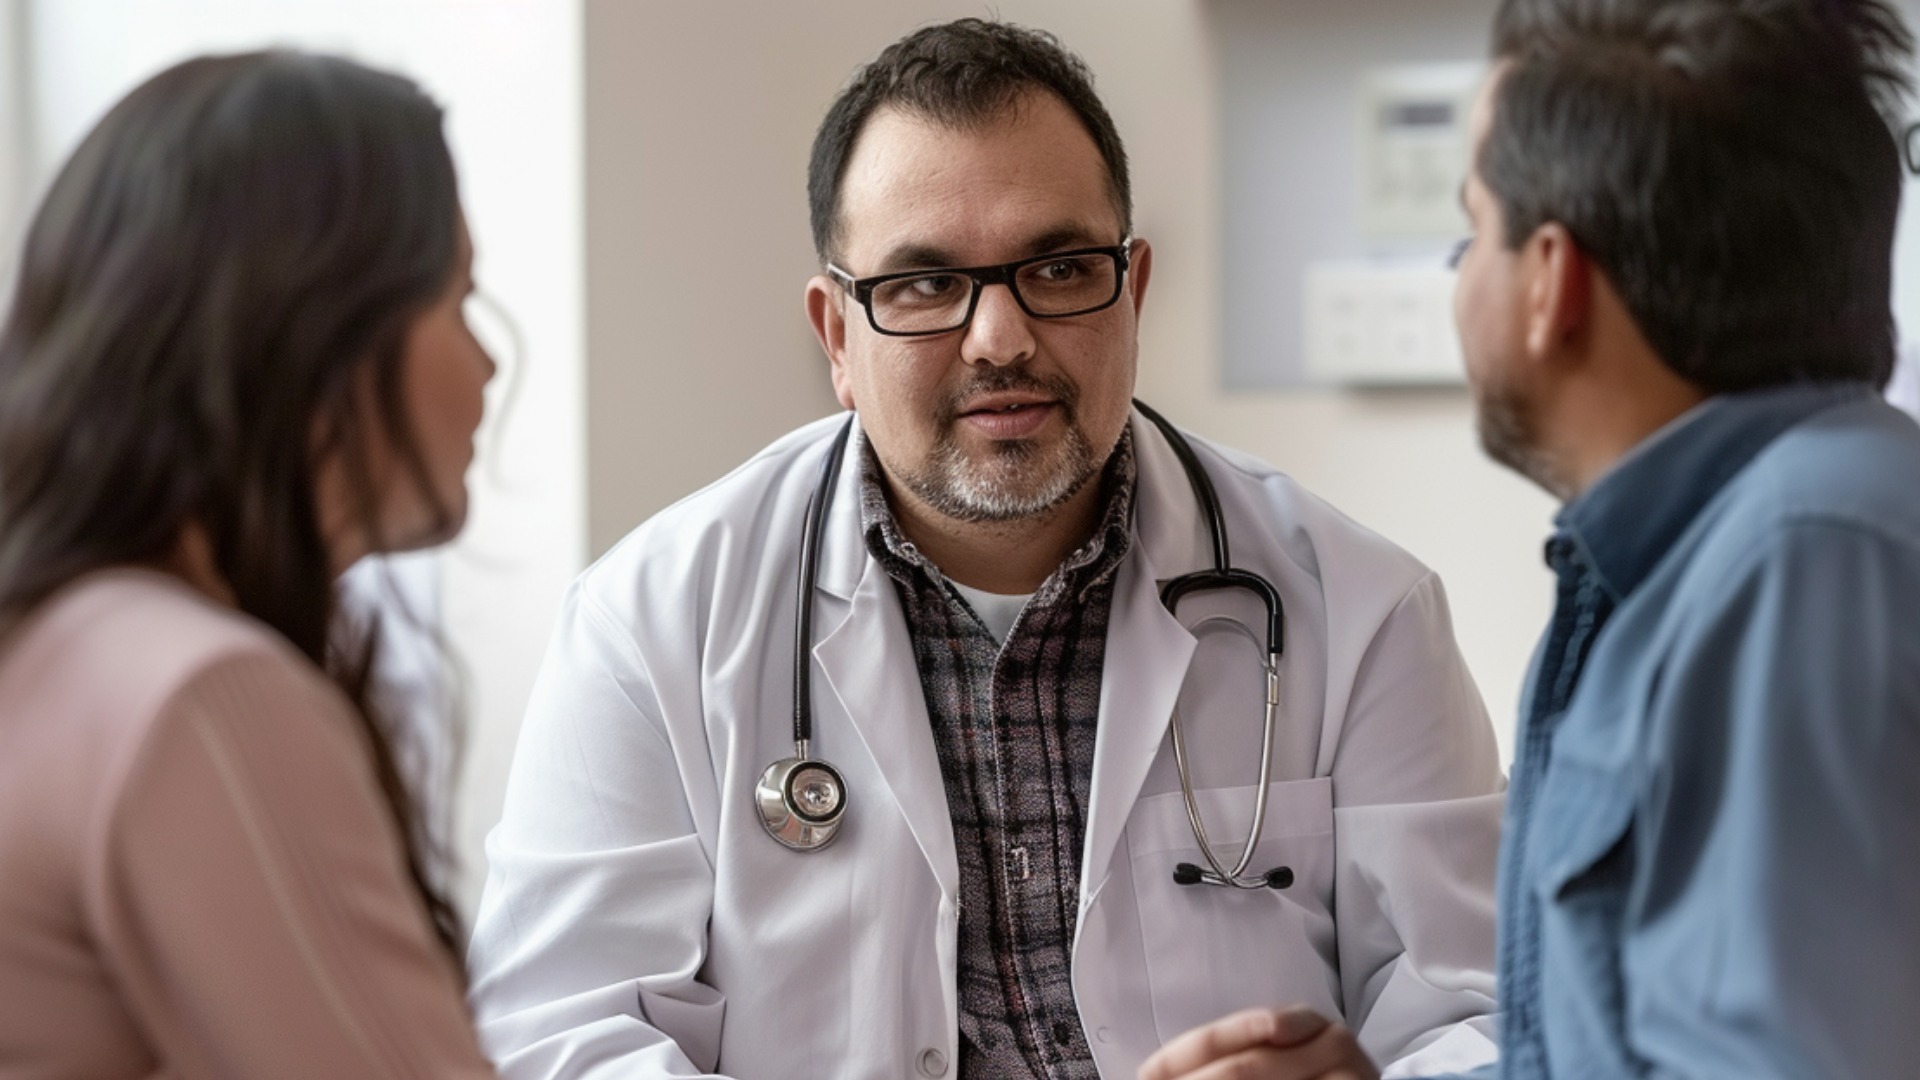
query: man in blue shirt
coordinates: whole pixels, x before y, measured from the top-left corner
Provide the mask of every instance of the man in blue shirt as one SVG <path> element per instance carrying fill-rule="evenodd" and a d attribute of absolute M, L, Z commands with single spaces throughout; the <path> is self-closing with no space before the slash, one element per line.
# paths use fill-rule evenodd
<path fill-rule="evenodd" d="M 1895 13 L 1873 0 L 1506 0 L 1494 26 L 1496 67 L 1475 114 L 1476 161 L 1463 195 L 1476 237 L 1460 264 L 1456 314 L 1487 452 L 1566 501 L 1545 556 L 1558 577 L 1557 607 L 1529 675 L 1509 796 L 1500 874 L 1501 1060 L 1481 1077 L 1879 1078 L 1920 1075 L 1920 428 L 1877 397 L 1894 365 L 1889 263 L 1902 176 L 1887 113 L 1902 94 L 1911 41 Z M 1243 1012 L 1172 1043 L 1142 1070 L 1142 1078 L 1377 1076 L 1345 1032 L 1307 1013 Z"/>

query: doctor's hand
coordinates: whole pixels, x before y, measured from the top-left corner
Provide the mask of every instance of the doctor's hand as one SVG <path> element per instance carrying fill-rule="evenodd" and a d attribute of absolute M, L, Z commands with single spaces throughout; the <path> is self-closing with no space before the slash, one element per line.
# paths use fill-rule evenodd
<path fill-rule="evenodd" d="M 1283 1010 L 1249 1009 L 1186 1032 L 1162 1047 L 1139 1069 L 1138 1080 L 1378 1080 L 1379 1073 L 1345 1025 L 1334 1024 L 1306 1006 Z"/>

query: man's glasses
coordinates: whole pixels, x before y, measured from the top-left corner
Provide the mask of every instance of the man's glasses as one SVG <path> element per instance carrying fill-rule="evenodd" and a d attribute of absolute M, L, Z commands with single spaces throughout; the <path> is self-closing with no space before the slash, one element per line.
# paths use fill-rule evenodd
<path fill-rule="evenodd" d="M 1088 248 L 1042 255 L 996 266 L 923 270 L 856 278 L 829 262 L 825 271 L 864 306 L 874 331 L 891 336 L 916 336 L 948 333 L 965 327 L 971 320 L 984 286 L 1005 284 L 1026 314 L 1038 318 L 1063 318 L 1097 312 L 1113 305 L 1119 298 L 1128 266 L 1131 238 L 1111 247 Z"/>

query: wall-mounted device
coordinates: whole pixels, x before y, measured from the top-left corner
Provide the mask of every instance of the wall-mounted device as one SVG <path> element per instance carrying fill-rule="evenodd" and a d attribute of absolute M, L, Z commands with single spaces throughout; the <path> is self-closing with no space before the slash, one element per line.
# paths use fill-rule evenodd
<path fill-rule="evenodd" d="M 1305 270 L 1303 303 L 1304 369 L 1311 382 L 1349 386 L 1448 385 L 1462 382 L 1460 351 L 1451 312 L 1454 274 L 1441 265 L 1440 249 L 1466 235 L 1469 228 L 1459 202 L 1470 154 L 1469 116 L 1486 67 L 1477 61 L 1376 67 L 1364 70 L 1360 78 L 1358 200 L 1360 237 L 1373 256 L 1310 263 Z"/>
<path fill-rule="evenodd" d="M 1204 7 L 1219 78 L 1220 137 L 1219 290 L 1221 381 L 1228 390 L 1262 391 L 1348 386 L 1458 383 L 1452 328 L 1443 318 L 1453 282 L 1441 268 L 1448 251 L 1469 231 L 1457 197 L 1468 170 L 1471 109 L 1486 72 L 1486 26 L 1500 0 L 1286 0 L 1208 0 Z M 1417 341 L 1408 328 L 1431 314 L 1434 335 Z"/>
<path fill-rule="evenodd" d="M 1312 264 L 1307 268 L 1305 290 L 1305 365 L 1307 376 L 1317 383 L 1363 387 L 1419 385 L 1443 386 L 1463 383 L 1464 373 L 1451 305 L 1456 274 L 1433 261 L 1385 263 L 1356 260 Z"/>
<path fill-rule="evenodd" d="M 1465 234 L 1467 224 L 1458 204 L 1460 186 L 1467 173 L 1471 147 L 1468 123 L 1473 100 L 1487 68 L 1479 61 L 1401 65 L 1368 69 L 1362 76 L 1360 97 L 1360 231 L 1367 240 L 1451 240 Z"/>

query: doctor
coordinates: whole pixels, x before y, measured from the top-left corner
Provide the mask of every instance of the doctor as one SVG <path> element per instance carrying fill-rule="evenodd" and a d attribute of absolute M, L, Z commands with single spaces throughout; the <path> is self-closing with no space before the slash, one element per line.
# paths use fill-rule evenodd
<path fill-rule="evenodd" d="M 1124 149 L 1082 63 L 1045 34 L 971 19 L 916 31 L 859 71 L 831 108 L 814 145 L 808 187 L 822 268 L 805 300 L 847 416 L 806 426 L 640 527 L 571 590 L 524 725 L 472 947 L 474 1001 L 486 1046 L 508 1077 L 1128 1078 L 1163 1041 L 1239 1009 L 1305 1005 L 1345 1021 L 1371 1053 L 1401 1070 L 1466 1068 L 1491 1056 L 1493 874 L 1502 783 L 1488 721 L 1452 638 L 1446 600 L 1433 573 L 1258 461 L 1195 439 L 1197 462 L 1217 494 L 1234 565 L 1273 583 L 1286 616 L 1269 738 L 1266 613 L 1247 591 L 1197 593 L 1170 614 L 1159 583 L 1214 564 L 1207 516 L 1170 440 L 1130 404 L 1153 249 L 1133 237 Z M 795 756 L 796 582 L 815 488 L 824 498 L 802 657 L 810 719 L 813 811 L 841 813 L 826 844 L 790 820 L 779 843 L 755 789 L 772 763 Z M 1249 889 L 1197 882 L 1193 809 L 1227 870 L 1245 860 Z M 1191 801 L 1169 737 L 1178 708 Z M 1241 860 L 1259 806 L 1259 843 Z"/>

